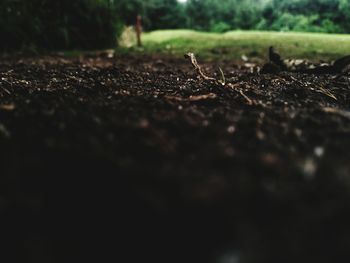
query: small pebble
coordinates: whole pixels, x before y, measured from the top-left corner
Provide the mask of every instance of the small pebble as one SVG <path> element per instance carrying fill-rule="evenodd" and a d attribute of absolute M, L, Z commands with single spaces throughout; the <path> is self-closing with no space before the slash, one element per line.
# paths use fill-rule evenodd
<path fill-rule="evenodd" d="M 322 157 L 324 154 L 324 148 L 320 146 L 316 147 L 314 149 L 314 154 L 318 157 Z"/>
<path fill-rule="evenodd" d="M 2 135 L 7 138 L 10 138 L 11 137 L 11 133 L 10 132 L 6 127 L 6 126 L 0 123 L 0 135 Z"/>
<path fill-rule="evenodd" d="M 145 129 L 149 127 L 149 121 L 148 120 L 143 118 L 143 119 L 140 120 L 139 124 L 140 128 L 141 128 Z"/>
<path fill-rule="evenodd" d="M 236 130 L 235 126 L 232 125 L 227 128 L 227 132 L 230 134 L 233 134 Z"/>
<path fill-rule="evenodd" d="M 317 166 L 315 160 L 311 158 L 307 158 L 304 163 L 303 166 L 303 172 L 306 179 L 311 180 L 315 177 L 315 174 L 317 170 Z"/>

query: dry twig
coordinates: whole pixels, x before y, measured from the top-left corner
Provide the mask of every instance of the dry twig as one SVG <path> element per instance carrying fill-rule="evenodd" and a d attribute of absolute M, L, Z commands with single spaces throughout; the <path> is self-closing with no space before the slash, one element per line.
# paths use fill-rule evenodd
<path fill-rule="evenodd" d="M 214 93 L 207 93 L 209 94 L 199 95 L 191 95 L 189 98 L 190 101 L 197 101 L 209 99 L 214 99 L 218 96 Z"/>
<path fill-rule="evenodd" d="M 324 88 L 320 86 L 319 86 L 317 91 L 316 89 L 316 91 L 325 95 L 335 100 L 337 100 L 337 99 L 334 94 L 331 93 L 330 90 Z"/>
<path fill-rule="evenodd" d="M 185 98 L 178 96 L 165 96 L 165 98 L 169 100 L 173 100 L 183 102 L 189 101 L 191 102 L 205 100 L 209 99 L 213 99 L 217 98 L 217 95 L 214 93 L 207 93 L 209 94 L 197 95 L 191 95 L 190 97 L 186 98 Z"/>
<path fill-rule="evenodd" d="M 253 105 L 253 100 L 252 100 L 245 94 L 244 93 L 240 88 L 239 92 L 242 96 L 247 102 L 248 105 Z"/>
<path fill-rule="evenodd" d="M 225 75 L 224 74 L 221 68 L 219 66 L 219 70 L 221 75 L 221 80 L 218 81 L 224 86 L 226 83 Z"/>
<path fill-rule="evenodd" d="M 214 78 L 209 77 L 205 75 L 201 69 L 201 67 L 199 66 L 195 56 L 193 53 L 187 53 L 186 55 L 185 53 L 185 58 L 189 59 L 192 65 L 197 72 L 199 76 L 206 80 L 210 80 L 220 84 L 224 86 L 226 85 L 226 81 L 225 76 L 221 68 L 219 68 L 219 69 L 221 76 L 221 80 L 217 80 Z M 228 87 L 229 87 L 239 93 L 246 101 L 248 105 L 253 105 L 255 102 L 246 95 L 240 87 L 240 85 L 236 83 L 237 84 L 228 83 Z M 217 94 L 210 93 L 206 95 L 192 96 L 187 100 L 194 101 L 211 98 L 215 98 Z M 184 99 L 180 97 L 169 97 L 169 96 L 166 98 L 181 101 L 185 100 Z"/>
<path fill-rule="evenodd" d="M 248 105 L 252 105 L 256 102 L 254 101 L 247 96 L 240 87 L 240 84 L 238 83 L 235 84 L 229 83 L 228 86 L 229 87 L 234 90 L 238 92 L 246 101 Z"/>
<path fill-rule="evenodd" d="M 348 111 L 335 108 L 330 107 L 326 107 L 322 108 L 322 110 L 327 113 L 330 113 L 339 115 L 348 119 L 350 119 L 350 112 Z"/>
<path fill-rule="evenodd" d="M 15 105 L 13 104 L 1 104 L 0 106 L 0 110 L 9 111 L 13 111 L 15 109 Z"/>
<path fill-rule="evenodd" d="M 201 76 L 203 79 L 208 80 L 214 81 L 221 84 L 221 85 L 225 85 L 225 77 L 223 72 L 220 67 L 219 69 L 221 74 L 222 80 L 217 80 L 214 78 L 208 76 L 204 74 L 200 66 L 199 65 L 195 56 L 193 53 L 188 53 L 183 56 L 188 59 L 189 59 L 192 65 L 197 72 L 199 76 Z"/>

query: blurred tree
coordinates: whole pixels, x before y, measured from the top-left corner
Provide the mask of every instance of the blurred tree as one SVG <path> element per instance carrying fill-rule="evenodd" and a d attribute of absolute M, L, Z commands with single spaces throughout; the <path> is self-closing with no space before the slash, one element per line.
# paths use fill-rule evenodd
<path fill-rule="evenodd" d="M 0 34 L 4 40 L 0 42 L 0 49 L 17 49 L 25 47 L 35 47 L 49 49 L 90 49 L 108 47 L 113 47 L 121 27 L 119 20 L 126 24 L 135 25 L 137 15 L 142 15 L 144 30 L 175 28 L 189 28 L 208 31 L 223 32 L 233 29 L 254 29 L 304 31 L 350 33 L 350 0 L 194 0 L 189 0 L 185 3 L 181 3 L 176 0 L 64 0 L 58 1 L 48 0 L 0 0 Z"/>
<path fill-rule="evenodd" d="M 199 30 L 209 30 L 212 19 L 211 15 L 212 9 L 210 9 L 210 5 L 208 0 L 188 0 L 186 7 L 186 13 L 188 17 L 188 26 L 191 28 Z"/>
<path fill-rule="evenodd" d="M 175 0 L 119 0 L 121 7 L 123 20 L 133 24 L 137 14 L 143 15 L 145 28 L 147 30 L 167 28 L 190 28 L 200 30 L 220 32 L 224 32 L 230 29 L 253 29 L 276 30 L 310 31 L 325 32 L 350 32 L 350 0 L 189 0 L 182 4 Z"/>
<path fill-rule="evenodd" d="M 253 0 L 241 0 L 237 2 L 236 14 L 235 19 L 235 28 L 244 29 L 251 29 L 255 27 L 261 19 L 262 15 L 262 5 L 261 1 Z"/>
<path fill-rule="evenodd" d="M 185 12 L 184 5 L 180 3 L 176 0 L 119 0 L 117 5 L 118 7 L 118 13 L 123 22 L 129 25 L 134 25 L 136 20 L 137 14 L 142 16 L 144 28 L 147 30 L 173 28 L 185 28 L 187 25 L 186 15 Z"/>
<path fill-rule="evenodd" d="M 337 12 L 334 14 L 337 14 L 333 20 L 337 24 L 343 28 L 345 32 L 350 33 L 350 0 L 339 0 L 338 5 Z"/>
<path fill-rule="evenodd" d="M 0 33 L 3 40 L 0 44 L 0 49 L 18 49 L 26 47 L 33 47 L 43 49 L 95 49 L 115 46 L 117 34 L 120 30 L 120 24 L 117 18 L 114 1 L 110 0 L 77 0 L 73 1 L 69 0 L 52 1 L 48 0 L 2 0 L 0 3 Z"/>
<path fill-rule="evenodd" d="M 125 24 L 130 25 L 135 25 L 137 15 L 141 15 L 143 19 L 143 20 L 147 20 L 145 13 L 148 5 L 149 0 L 117 0 L 117 4 L 116 2 L 117 8 L 117 12 L 119 17 Z"/>
<path fill-rule="evenodd" d="M 184 6 L 180 4 L 177 0 L 151 0 L 148 5 L 146 13 L 149 20 L 149 26 L 148 24 L 149 29 L 165 29 L 178 28 L 182 28 L 186 27 L 186 16 Z"/>

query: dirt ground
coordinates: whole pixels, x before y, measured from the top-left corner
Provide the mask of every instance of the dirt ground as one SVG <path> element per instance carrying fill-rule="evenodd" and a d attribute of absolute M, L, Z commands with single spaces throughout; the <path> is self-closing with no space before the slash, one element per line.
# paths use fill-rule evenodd
<path fill-rule="evenodd" d="M 128 55 L 109 57 L 102 55 L 71 58 L 55 56 L 1 58 L 0 65 L 0 180 L 1 247 L 9 258 L 8 262 L 151 262 L 232 263 L 345 262 L 350 260 L 350 74 L 322 75 L 293 73 L 259 74 L 257 68 L 228 61 L 210 62 L 199 61 L 207 75 L 220 79 L 219 65 L 225 74 L 226 85 L 200 79 L 187 60 L 178 58 Z"/>

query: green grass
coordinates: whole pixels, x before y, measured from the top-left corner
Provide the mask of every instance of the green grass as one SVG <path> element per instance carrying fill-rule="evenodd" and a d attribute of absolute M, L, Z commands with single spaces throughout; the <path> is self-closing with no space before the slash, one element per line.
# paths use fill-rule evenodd
<path fill-rule="evenodd" d="M 192 30 L 160 30 L 143 34 L 143 39 L 144 47 L 142 51 L 135 49 L 137 52 L 156 53 L 161 53 L 177 55 L 182 55 L 187 52 L 193 52 L 202 58 L 211 59 L 238 59 L 244 54 L 249 57 L 258 58 L 265 58 L 269 46 L 274 46 L 281 54 L 285 58 L 304 58 L 316 61 L 321 60 L 330 60 L 345 55 L 350 54 L 350 35 L 310 33 L 282 32 L 241 31 L 233 31 L 222 34 L 191 31 Z"/>

